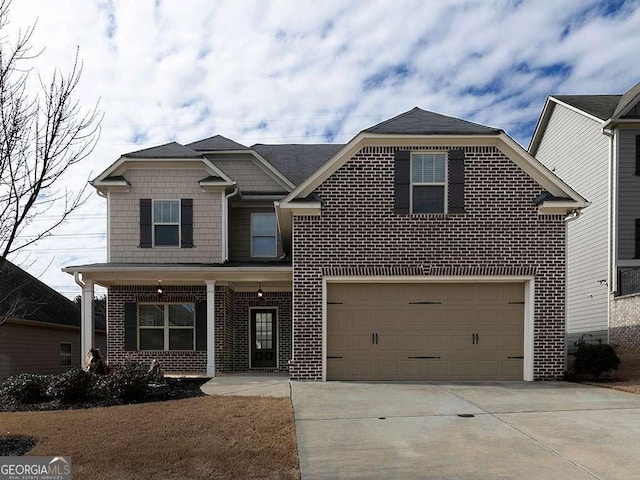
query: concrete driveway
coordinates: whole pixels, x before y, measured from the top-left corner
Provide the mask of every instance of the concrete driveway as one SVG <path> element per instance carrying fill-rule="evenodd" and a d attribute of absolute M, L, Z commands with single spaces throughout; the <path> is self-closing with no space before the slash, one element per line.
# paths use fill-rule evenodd
<path fill-rule="evenodd" d="M 583 479 L 640 479 L 640 396 L 613 390 L 560 382 L 450 383 L 422 384 L 395 383 L 291 382 L 302 480 L 331 479 L 544 479 L 578 480 Z"/>

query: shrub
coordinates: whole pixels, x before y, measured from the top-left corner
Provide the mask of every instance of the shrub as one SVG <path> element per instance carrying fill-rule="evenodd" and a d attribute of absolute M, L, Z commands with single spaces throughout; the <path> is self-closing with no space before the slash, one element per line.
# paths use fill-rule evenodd
<path fill-rule="evenodd" d="M 46 399 L 46 394 L 49 383 L 49 377 L 45 375 L 24 373 L 11 376 L 4 381 L 0 387 L 0 393 L 4 396 L 18 403 L 35 403 L 40 402 Z"/>
<path fill-rule="evenodd" d="M 150 381 L 147 369 L 140 362 L 128 361 L 116 368 L 112 368 L 110 374 L 105 376 L 105 384 L 103 388 L 109 396 L 127 402 L 131 401 L 135 402 L 144 400 L 147 395 Z"/>
<path fill-rule="evenodd" d="M 601 375 L 618 369 L 621 362 L 613 347 L 608 344 L 604 344 L 599 340 L 597 344 L 588 343 L 582 338 L 574 343 L 576 347 L 574 366 L 574 371 L 576 375 L 592 375 L 595 379 L 599 379 Z"/>
<path fill-rule="evenodd" d="M 78 368 L 75 368 L 55 377 L 52 381 L 48 392 L 50 395 L 64 403 L 71 403 L 88 399 L 90 389 L 95 382 L 94 377 L 91 373 Z"/>

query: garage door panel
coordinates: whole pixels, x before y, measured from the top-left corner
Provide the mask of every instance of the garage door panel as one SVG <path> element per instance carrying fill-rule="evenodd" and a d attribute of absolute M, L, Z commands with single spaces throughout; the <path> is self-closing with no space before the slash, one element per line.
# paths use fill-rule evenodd
<path fill-rule="evenodd" d="M 476 379 L 509 380 L 523 379 L 523 360 L 507 358 L 523 356 L 524 318 L 524 289 L 522 284 L 462 284 L 330 284 L 328 290 L 330 299 L 339 299 L 340 303 L 328 305 L 327 332 L 328 356 L 341 356 L 340 363 L 330 358 L 327 362 L 327 379 L 382 380 L 472 380 Z M 419 359 L 410 357 L 441 357 Z"/>

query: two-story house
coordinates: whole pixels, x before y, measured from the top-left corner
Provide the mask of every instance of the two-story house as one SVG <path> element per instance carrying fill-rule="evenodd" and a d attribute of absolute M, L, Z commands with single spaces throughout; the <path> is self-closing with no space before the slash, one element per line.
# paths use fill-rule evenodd
<path fill-rule="evenodd" d="M 533 379 L 562 376 L 564 367 L 565 220 L 587 205 L 584 199 L 500 130 L 415 108 L 361 132 L 345 145 L 255 145 L 247 147 L 220 136 L 184 145 L 172 143 L 124 155 L 91 182 L 108 205 L 108 263 L 66 267 L 83 287 L 84 350 L 92 344 L 90 301 L 95 283 L 108 288 L 108 336 L 110 361 L 159 359 L 168 371 L 207 374 L 253 370 L 288 371 L 293 379 L 322 380 Z"/>
<path fill-rule="evenodd" d="M 640 347 L 640 82 L 622 95 L 556 95 L 548 97 L 529 147 L 529 152 L 589 200 L 591 204 L 581 216 L 568 224 L 567 289 L 567 342 L 570 350 L 577 339 L 598 340 L 614 344 L 622 350 L 633 351 Z"/>

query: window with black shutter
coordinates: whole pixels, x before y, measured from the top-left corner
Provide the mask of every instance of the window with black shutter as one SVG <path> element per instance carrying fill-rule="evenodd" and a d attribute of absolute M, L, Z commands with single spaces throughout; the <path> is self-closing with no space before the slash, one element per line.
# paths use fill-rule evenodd
<path fill-rule="evenodd" d="M 445 213 L 446 177 L 446 154 L 442 153 L 414 153 L 411 157 L 411 212 L 415 214 L 432 214 Z"/>

